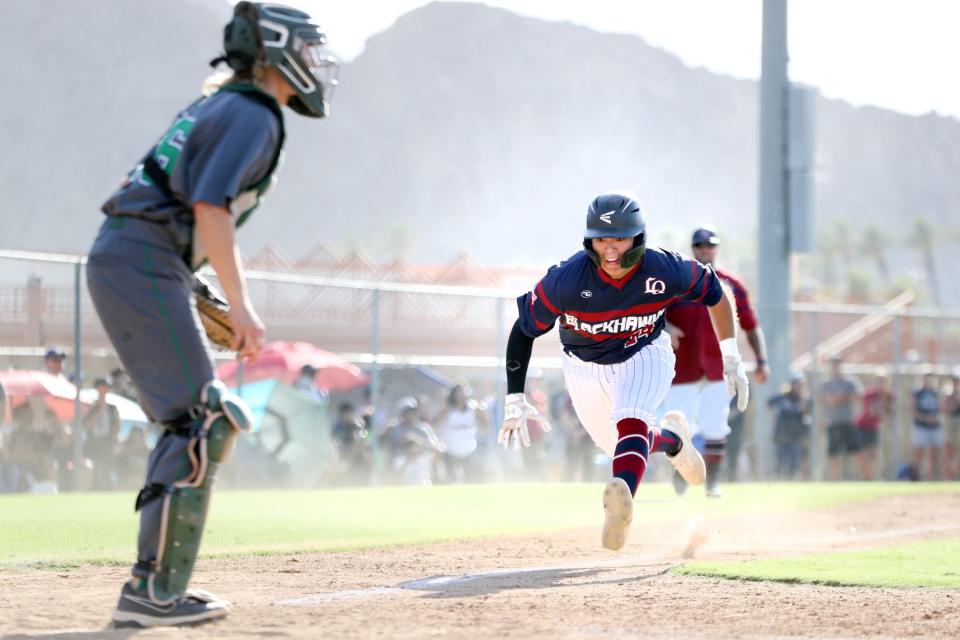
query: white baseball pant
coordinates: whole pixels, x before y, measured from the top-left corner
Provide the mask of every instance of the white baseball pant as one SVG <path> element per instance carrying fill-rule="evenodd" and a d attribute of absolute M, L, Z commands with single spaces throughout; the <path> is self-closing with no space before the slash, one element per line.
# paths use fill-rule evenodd
<path fill-rule="evenodd" d="M 730 432 L 728 424 L 731 399 L 725 381 L 700 381 L 692 383 L 674 384 L 668 391 L 664 400 L 661 414 L 671 411 L 678 410 L 685 414 L 691 429 L 691 434 L 700 433 L 705 440 L 712 441 L 724 440 Z"/>
<path fill-rule="evenodd" d="M 674 375 L 675 357 L 667 334 L 663 331 L 659 337 L 622 363 L 606 365 L 587 362 L 565 353 L 562 360 L 564 380 L 578 418 L 597 446 L 612 458 L 618 441 L 617 422 L 628 417 L 642 420 L 652 427 L 656 425 L 656 410 L 670 387 Z"/>

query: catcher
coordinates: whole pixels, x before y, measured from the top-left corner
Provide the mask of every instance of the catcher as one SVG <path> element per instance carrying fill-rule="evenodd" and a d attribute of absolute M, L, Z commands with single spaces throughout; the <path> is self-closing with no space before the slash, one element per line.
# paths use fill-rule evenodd
<path fill-rule="evenodd" d="M 224 53 L 210 64 L 226 63 L 232 71 L 216 90 L 187 106 L 102 208 L 107 217 L 90 252 L 86 273 L 90 294 L 108 336 L 136 386 L 146 413 L 166 429 L 147 462 L 146 483 L 135 500 L 140 519 L 137 560 L 111 619 L 119 626 L 147 626 L 195 623 L 225 616 L 232 605 L 210 593 L 187 589 L 199 547 L 217 466 L 225 461 L 238 431 L 248 429 L 250 416 L 245 404 L 215 379 L 212 358 L 196 307 L 193 272 L 206 261 L 212 266 L 230 304 L 226 315 L 234 333 L 230 346 L 241 358 L 254 359 L 262 348 L 264 328 L 249 300 L 235 239 L 235 229 L 243 224 L 272 184 L 284 143 L 283 104 L 308 117 L 326 118 L 339 66 L 326 47 L 327 37 L 306 13 L 282 5 L 239 2 L 224 32 Z"/>

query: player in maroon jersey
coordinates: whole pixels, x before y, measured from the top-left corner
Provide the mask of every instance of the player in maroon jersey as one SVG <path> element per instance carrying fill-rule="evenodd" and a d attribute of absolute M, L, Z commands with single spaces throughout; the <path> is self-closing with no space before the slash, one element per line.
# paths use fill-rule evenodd
<path fill-rule="evenodd" d="M 708 496 L 718 497 L 720 472 L 730 428 L 728 424 L 730 398 L 723 377 L 723 362 L 719 345 L 708 313 L 705 307 L 679 299 L 667 309 L 666 319 L 676 357 L 676 374 L 663 405 L 664 411 L 680 410 L 684 412 L 693 430 L 699 431 L 704 443 L 704 457 L 707 471 L 706 492 Z M 715 265 L 720 241 L 713 227 L 704 226 L 694 231 L 691 243 L 694 256 L 700 263 L 711 266 L 717 275 L 732 291 L 740 324 L 756 357 L 755 380 L 762 385 L 770 373 L 766 363 L 766 349 L 762 331 L 750 305 L 747 291 L 742 282 L 734 273 Z M 686 482 L 678 475 L 674 476 L 674 485 L 680 495 L 686 490 Z"/>

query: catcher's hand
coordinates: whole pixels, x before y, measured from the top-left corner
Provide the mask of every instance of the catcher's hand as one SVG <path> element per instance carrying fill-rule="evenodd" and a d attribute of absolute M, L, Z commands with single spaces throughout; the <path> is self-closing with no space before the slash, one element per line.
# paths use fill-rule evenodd
<path fill-rule="evenodd" d="M 531 445 L 527 423 L 529 418 L 534 417 L 545 432 L 549 432 L 551 427 L 548 421 L 539 413 L 537 409 L 526 400 L 525 393 L 515 393 L 506 396 L 504 410 L 504 422 L 498 434 L 498 443 L 505 448 L 509 447 L 512 439 L 519 442 L 525 447 Z"/>
<path fill-rule="evenodd" d="M 204 329 L 211 342 L 222 349 L 238 352 L 239 357 L 254 360 L 261 350 L 264 331 L 264 327 L 253 310 L 245 306 L 231 306 L 205 279 L 195 275 L 194 288 L 197 309 Z"/>

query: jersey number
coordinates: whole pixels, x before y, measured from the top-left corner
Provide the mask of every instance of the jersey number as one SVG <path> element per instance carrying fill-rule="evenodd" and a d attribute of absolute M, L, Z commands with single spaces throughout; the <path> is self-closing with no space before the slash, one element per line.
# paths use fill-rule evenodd
<path fill-rule="evenodd" d="M 634 346 L 638 343 L 640 338 L 648 335 L 652 333 L 654 325 L 647 325 L 632 333 L 627 339 L 624 344 L 624 348 L 629 348 Z"/>

